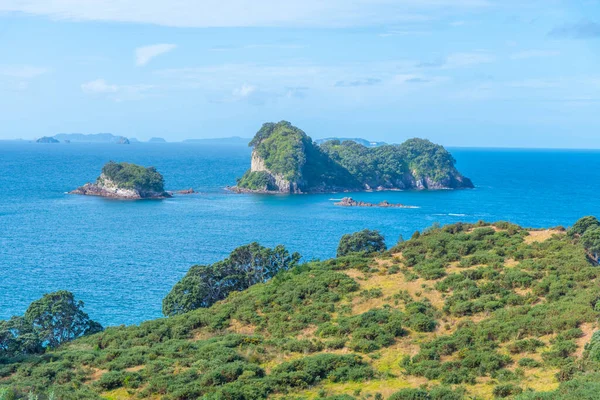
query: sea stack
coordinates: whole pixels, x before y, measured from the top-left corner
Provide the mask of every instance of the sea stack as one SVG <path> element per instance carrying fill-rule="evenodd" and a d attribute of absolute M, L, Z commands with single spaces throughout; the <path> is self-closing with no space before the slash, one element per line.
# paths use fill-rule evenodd
<path fill-rule="evenodd" d="M 164 190 L 164 180 L 162 175 L 153 167 L 145 167 L 134 164 L 121 162 L 121 163 L 111 161 L 105 164 L 100 175 L 94 183 L 88 183 L 81 187 L 70 192 L 70 194 L 74 194 L 96 196 L 118 199 L 136 200 L 143 199 L 162 199 L 171 197 L 171 195 Z"/>
<path fill-rule="evenodd" d="M 410 139 L 399 145 L 383 145 L 375 147 L 367 147 L 352 140 L 331 140 L 318 145 L 307 134 L 287 121 L 281 121 L 277 123 L 265 123 L 249 144 L 253 149 L 251 157 L 250 169 L 237 181 L 237 185 L 227 189 L 240 193 L 326 193 L 393 190 L 429 190 L 474 188 L 473 183 L 456 169 L 454 157 L 443 147 L 424 139 Z"/>

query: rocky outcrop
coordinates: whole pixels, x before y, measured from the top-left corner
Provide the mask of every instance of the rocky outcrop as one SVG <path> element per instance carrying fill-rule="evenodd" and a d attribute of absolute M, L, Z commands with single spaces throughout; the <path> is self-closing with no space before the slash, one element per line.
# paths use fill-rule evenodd
<path fill-rule="evenodd" d="M 187 189 L 175 191 L 174 194 L 182 195 L 186 195 L 198 193 L 192 188 L 188 188 L 190 189 Z M 171 195 L 173 192 L 170 192 Z"/>
<path fill-rule="evenodd" d="M 409 206 L 399 203 L 390 203 L 386 200 L 379 203 L 373 203 L 361 201 L 357 201 L 350 197 L 345 197 L 340 201 L 333 204 L 337 206 L 350 207 L 370 207 L 393 208 L 417 208 L 413 206 Z"/>
<path fill-rule="evenodd" d="M 68 193 L 72 194 L 94 196 L 118 199 L 130 200 L 151 199 L 163 199 L 173 197 L 167 192 L 163 192 L 145 191 L 127 188 L 122 188 L 103 174 L 102 173 L 95 183 L 88 183 Z"/>

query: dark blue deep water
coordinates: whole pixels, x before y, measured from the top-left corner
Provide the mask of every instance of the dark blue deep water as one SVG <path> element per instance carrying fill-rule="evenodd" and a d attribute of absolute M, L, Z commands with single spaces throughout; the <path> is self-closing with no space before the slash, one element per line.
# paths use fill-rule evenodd
<path fill-rule="evenodd" d="M 600 213 L 600 151 L 451 149 L 460 170 L 475 182 L 477 189 L 460 191 L 359 193 L 351 195 L 358 200 L 399 202 L 420 207 L 416 209 L 335 208 L 333 200 L 341 195 L 308 195 L 286 196 L 238 195 L 225 192 L 223 186 L 235 183 L 249 165 L 250 150 L 246 147 L 193 144 L 133 144 L 128 146 L 88 144 L 43 144 L 0 142 L 0 319 L 24 312 L 28 304 L 44 293 L 61 289 L 70 290 L 83 300 L 91 317 L 106 325 L 138 323 L 161 315 L 161 300 L 192 264 L 216 262 L 239 245 L 254 241 L 270 246 L 281 243 L 303 255 L 305 260 L 334 257 L 337 243 L 342 234 L 368 228 L 383 231 L 389 244 L 394 244 L 400 235 L 406 237 L 437 222 L 444 224 L 460 221 L 507 220 L 529 227 L 546 227 L 571 224 L 581 216 Z M 97 177 L 103 164 L 110 160 L 125 161 L 154 166 L 165 176 L 167 189 L 174 190 L 193 187 L 202 193 L 161 201 L 118 201 L 64 194 Z"/>

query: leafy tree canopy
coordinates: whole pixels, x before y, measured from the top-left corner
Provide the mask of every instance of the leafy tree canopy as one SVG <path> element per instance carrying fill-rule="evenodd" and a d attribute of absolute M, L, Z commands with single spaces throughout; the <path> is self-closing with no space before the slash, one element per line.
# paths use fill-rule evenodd
<path fill-rule="evenodd" d="M 384 251 L 386 250 L 384 236 L 379 233 L 379 231 L 366 229 L 355 233 L 343 235 L 338 245 L 337 254 L 338 257 L 348 255 L 352 253 L 363 253 L 367 254 Z"/>
<path fill-rule="evenodd" d="M 85 335 L 99 332 L 103 329 L 101 325 L 89 318 L 88 314 L 83 311 L 84 304 L 80 301 L 76 301 L 73 294 L 67 291 L 60 291 L 46 294 L 40 299 L 33 302 L 29 307 L 23 317 L 14 317 L 7 321 L 0 321 L 0 354 L 10 355 L 38 353 L 43 351 L 46 347 L 54 348 L 64 343 Z"/>
<path fill-rule="evenodd" d="M 594 259 L 598 262 L 600 251 L 600 226 L 589 227 L 581 237 L 581 242 L 584 247 L 589 251 Z"/>
<path fill-rule="evenodd" d="M 600 227 L 600 221 L 596 217 L 592 216 L 585 216 L 577 221 L 568 231 L 568 235 L 571 237 L 580 236 L 584 234 L 589 228 L 596 227 Z"/>
<path fill-rule="evenodd" d="M 102 171 L 103 175 L 122 188 L 129 189 L 133 189 L 144 192 L 164 192 L 164 180 L 162 175 L 153 167 L 145 167 L 124 162 L 118 163 L 110 161 L 103 167 Z"/>
<path fill-rule="evenodd" d="M 239 247 L 232 251 L 227 259 L 211 265 L 201 265 L 193 266 L 184 277 L 173 288 L 163 301 L 163 313 L 168 316 L 184 313 L 198 308 L 209 307 L 216 302 L 225 298 L 230 292 L 243 290 L 257 283 L 265 282 L 281 271 L 288 270 L 297 265 L 301 257 L 298 253 L 290 254 L 283 245 L 279 245 L 272 249 L 261 246 L 255 242 L 244 246 Z"/>

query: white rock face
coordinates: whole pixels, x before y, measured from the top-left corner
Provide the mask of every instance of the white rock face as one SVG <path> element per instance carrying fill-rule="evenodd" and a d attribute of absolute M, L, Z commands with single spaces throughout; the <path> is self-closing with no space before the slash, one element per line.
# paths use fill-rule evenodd
<path fill-rule="evenodd" d="M 161 198 L 170 197 L 170 195 L 166 193 L 157 193 L 153 192 L 147 193 L 140 193 L 140 190 L 120 188 L 110 179 L 103 174 L 101 174 L 96 183 L 89 183 L 69 193 L 84 195 L 105 197 L 119 199 L 135 200 L 145 198 Z"/>
<path fill-rule="evenodd" d="M 99 178 L 97 183 L 98 187 L 107 192 L 113 194 L 117 197 L 126 198 L 137 199 L 141 198 L 140 193 L 136 190 L 132 189 L 128 189 L 118 188 L 117 185 L 103 174 L 101 174 Z"/>
<path fill-rule="evenodd" d="M 295 193 L 299 192 L 296 183 L 292 183 L 284 178 L 282 174 L 274 174 L 267 168 L 263 159 L 257 154 L 256 150 L 253 150 L 251 158 L 251 172 L 266 172 L 270 174 L 273 179 L 273 182 L 279 192 L 284 193 L 288 193 L 292 192 Z"/>
<path fill-rule="evenodd" d="M 263 171 L 271 173 L 270 172 L 266 167 L 263 159 L 257 154 L 256 150 L 253 150 L 251 158 L 251 171 L 254 172 L 261 172 Z"/>

